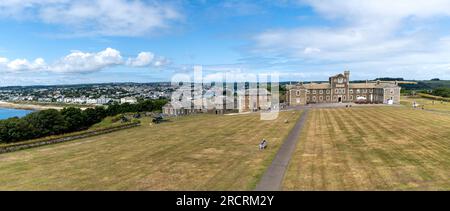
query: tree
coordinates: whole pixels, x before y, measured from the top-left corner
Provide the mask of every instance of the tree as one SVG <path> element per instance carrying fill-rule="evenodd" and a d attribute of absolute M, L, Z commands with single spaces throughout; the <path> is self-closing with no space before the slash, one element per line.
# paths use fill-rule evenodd
<path fill-rule="evenodd" d="M 433 93 L 433 95 L 444 97 L 450 97 L 450 88 L 442 87 L 434 89 L 432 93 Z"/>
<path fill-rule="evenodd" d="M 102 119 L 106 117 L 106 110 L 102 107 L 96 106 L 98 107 L 93 108 L 89 108 L 83 111 L 83 113 L 86 119 L 84 120 L 86 121 L 85 124 L 89 126 L 90 126 L 102 121 Z"/>
<path fill-rule="evenodd" d="M 148 100 L 140 102 L 137 104 L 131 104 L 127 103 L 121 104 L 116 103 L 109 105 L 107 109 L 103 107 L 89 108 L 83 111 L 79 108 L 69 107 L 59 111 L 52 109 L 34 112 L 22 118 L 12 118 L 5 120 L 0 120 L 0 142 L 12 142 L 38 138 L 51 135 L 57 135 L 66 132 L 71 132 L 86 129 L 95 124 L 103 120 L 107 116 L 115 116 L 119 114 L 131 112 L 141 112 L 162 110 L 162 108 L 168 101 L 164 99 L 158 100 Z"/>
<path fill-rule="evenodd" d="M 154 101 L 147 100 L 142 102 L 141 102 L 135 107 L 137 107 L 137 111 L 139 112 L 148 111 L 152 111 L 154 107 Z"/>
<path fill-rule="evenodd" d="M 71 132 L 80 130 L 88 128 L 90 125 L 86 124 L 87 123 L 86 118 L 86 114 L 81 111 L 81 109 L 72 107 L 68 107 L 61 110 L 61 114 L 64 118 L 66 124 L 65 127 L 67 132 Z"/>
<path fill-rule="evenodd" d="M 121 105 L 116 102 L 117 103 L 114 103 L 108 106 L 108 108 L 106 110 L 107 115 L 110 116 L 114 116 L 120 113 L 121 107 Z"/>
<path fill-rule="evenodd" d="M 0 141 L 8 143 L 13 142 L 20 141 L 32 138 L 32 129 L 28 123 L 23 119 L 18 118 L 16 117 L 17 118 L 12 118 L 0 121 Z"/>
<path fill-rule="evenodd" d="M 67 124 L 64 118 L 59 111 L 54 109 L 45 110 L 36 112 L 29 114 L 23 118 L 31 127 L 31 132 L 33 137 L 36 138 L 44 136 L 60 134 L 67 130 L 66 126 Z"/>
<path fill-rule="evenodd" d="M 156 100 L 153 102 L 153 106 L 152 110 L 148 110 L 151 111 L 162 111 L 162 107 L 168 103 L 168 101 L 164 99 L 158 99 L 160 100 Z"/>

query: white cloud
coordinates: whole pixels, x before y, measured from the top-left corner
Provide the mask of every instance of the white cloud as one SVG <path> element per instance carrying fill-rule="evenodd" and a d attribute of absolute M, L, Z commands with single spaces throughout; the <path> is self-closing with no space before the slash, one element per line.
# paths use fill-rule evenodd
<path fill-rule="evenodd" d="M 122 57 L 120 51 L 112 48 L 106 48 L 105 50 L 98 52 L 89 52 L 75 51 L 48 65 L 42 58 L 35 59 L 32 63 L 26 59 L 16 59 L 11 61 L 5 57 L 0 57 L 0 70 L 9 71 L 9 72 L 42 71 L 60 73 L 88 73 L 97 72 L 109 68 L 122 65 L 122 66 L 135 67 L 159 67 L 167 65 L 169 61 L 163 57 L 157 56 L 150 52 L 142 52 L 135 58 L 130 58 L 126 60 Z"/>
<path fill-rule="evenodd" d="M 182 18 L 176 7 L 165 2 L 135 0 L 131 1 L 127 0 L 80 0 L 76 1 L 64 0 L 2 0 L 0 3 L 0 16 L 21 19 L 27 19 L 38 20 L 46 23 L 65 26 L 65 27 L 78 35 L 95 35 L 118 36 L 139 36 L 158 32 L 168 28 L 172 22 L 180 21 Z"/>
<path fill-rule="evenodd" d="M 430 76 L 445 73 L 450 74 L 448 67 L 450 51 L 450 43 L 446 38 L 448 32 L 439 27 L 439 21 L 444 21 L 450 19 L 450 3 L 446 0 L 398 0 L 394 1 L 382 0 L 367 0 L 363 1 L 355 0 L 301 0 L 302 4 L 310 6 L 320 16 L 331 21 L 325 25 L 268 30 L 254 36 L 255 45 L 252 52 L 258 55 L 273 56 L 281 56 L 289 59 L 296 67 L 311 70 L 320 70 L 325 74 L 324 69 L 351 68 L 360 71 L 361 75 L 382 73 L 407 77 L 414 73 L 416 77 L 426 78 Z"/>
<path fill-rule="evenodd" d="M 322 51 L 318 48 L 314 48 L 308 47 L 304 49 L 304 54 L 312 54 L 319 53 Z"/>
<path fill-rule="evenodd" d="M 65 72 L 83 73 L 88 72 L 99 71 L 107 67 L 110 67 L 122 64 L 123 63 L 123 59 L 119 51 L 111 48 L 108 48 L 103 51 L 96 53 L 86 53 L 78 51 L 70 54 L 61 59 L 51 66 L 49 68 L 50 71 L 59 72 Z"/>
<path fill-rule="evenodd" d="M 38 58 L 31 62 L 26 59 L 17 59 L 10 61 L 6 58 L 0 58 L 0 69 L 5 69 L 8 71 L 14 72 L 23 71 L 31 71 L 40 70 L 44 68 L 46 68 L 46 64 L 43 58 Z"/>
<path fill-rule="evenodd" d="M 161 67 L 166 65 L 170 63 L 170 61 L 164 57 L 160 56 L 155 56 L 153 53 L 149 52 L 140 52 L 136 58 L 129 58 L 126 63 L 128 66 L 135 67 Z"/>
<path fill-rule="evenodd" d="M 300 2 L 309 5 L 322 15 L 329 18 L 344 18 L 348 21 L 353 22 L 371 22 L 389 19 L 390 20 L 397 20 L 409 17 L 426 18 L 430 18 L 441 15 L 447 16 L 450 15 L 450 5 L 448 0 L 397 0 L 393 1 L 389 0 L 344 0 L 346 1 L 338 0 L 300 0 Z"/>
<path fill-rule="evenodd" d="M 153 66 L 156 67 L 160 67 L 165 66 L 169 64 L 170 64 L 170 62 L 167 58 L 163 57 L 159 56 L 161 57 L 157 57 L 153 63 Z"/>
<path fill-rule="evenodd" d="M 0 65 L 3 65 L 9 62 L 9 59 L 2 57 L 0 57 Z"/>
<path fill-rule="evenodd" d="M 155 56 L 153 53 L 149 52 L 140 52 L 136 58 L 129 58 L 127 62 L 128 65 L 134 67 L 143 67 L 151 65 L 155 57 Z"/>

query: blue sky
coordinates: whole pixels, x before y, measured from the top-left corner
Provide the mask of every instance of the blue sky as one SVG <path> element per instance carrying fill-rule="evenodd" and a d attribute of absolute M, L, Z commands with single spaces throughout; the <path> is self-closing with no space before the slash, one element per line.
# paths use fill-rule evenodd
<path fill-rule="evenodd" d="M 251 73 L 279 73 L 282 80 L 326 80 L 328 76 L 349 69 L 352 73 L 352 79 L 372 79 L 378 77 L 404 77 L 410 79 L 450 78 L 450 3 L 446 0 L 399 0 L 394 2 L 386 0 L 287 0 L 271 1 L 267 0 L 249 1 L 175 0 L 171 1 L 143 0 L 1 0 L 0 5 L 0 81 L 0 86 L 13 85 L 55 84 L 109 82 L 140 82 L 169 81 L 174 74 L 191 72 L 193 65 L 202 65 L 206 76 L 224 72 Z"/>

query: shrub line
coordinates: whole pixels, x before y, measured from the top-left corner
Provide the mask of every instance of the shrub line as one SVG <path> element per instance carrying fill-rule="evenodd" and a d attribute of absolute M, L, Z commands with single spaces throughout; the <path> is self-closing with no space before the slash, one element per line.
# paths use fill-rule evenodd
<path fill-rule="evenodd" d="M 450 102 L 450 98 L 446 98 L 439 96 L 431 95 L 423 93 L 418 93 L 416 94 L 422 97 L 434 100 L 438 100 L 438 101 L 442 100 L 443 101 Z"/>
<path fill-rule="evenodd" d="M 43 146 L 53 144 L 66 142 L 75 140 L 94 136 L 101 135 L 117 131 L 131 128 L 135 127 L 140 126 L 140 123 L 128 123 L 128 124 L 117 126 L 110 127 L 94 130 L 87 131 L 75 134 L 66 134 L 61 137 L 57 137 L 47 140 L 38 140 L 34 142 L 23 143 L 19 143 L 5 146 L 0 146 L 0 154 L 22 150 Z"/>

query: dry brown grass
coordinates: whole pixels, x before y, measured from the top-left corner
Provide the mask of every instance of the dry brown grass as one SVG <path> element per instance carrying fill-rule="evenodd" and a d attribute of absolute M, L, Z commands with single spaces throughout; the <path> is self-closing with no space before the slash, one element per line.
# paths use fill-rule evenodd
<path fill-rule="evenodd" d="M 309 114 L 309 120 L 303 132 L 295 154 L 291 161 L 284 183 L 284 190 L 450 190 L 450 115 L 402 108 L 383 108 L 324 109 L 312 110 Z"/>
<path fill-rule="evenodd" d="M 418 97 L 414 97 L 402 96 L 401 100 L 401 104 L 402 104 L 410 108 L 412 108 L 413 103 L 416 102 L 417 105 L 418 103 L 418 109 L 421 109 L 423 105 L 425 110 L 441 111 L 450 113 L 450 102 L 446 102 L 442 101 L 434 100 Z"/>
<path fill-rule="evenodd" d="M 238 116 L 225 116 L 203 115 L 179 118 L 159 125 L 150 125 L 150 119 L 143 120 L 143 126 L 87 139 L 0 155 L 0 190 L 248 190 L 252 189 L 272 159 L 282 141 L 293 126 L 300 112 L 282 112 L 276 121 L 260 121 L 257 114 Z M 257 145 L 262 138 L 269 139 L 269 147 L 267 151 L 259 151 Z M 288 124 L 284 123 L 285 119 L 290 119 Z"/>

